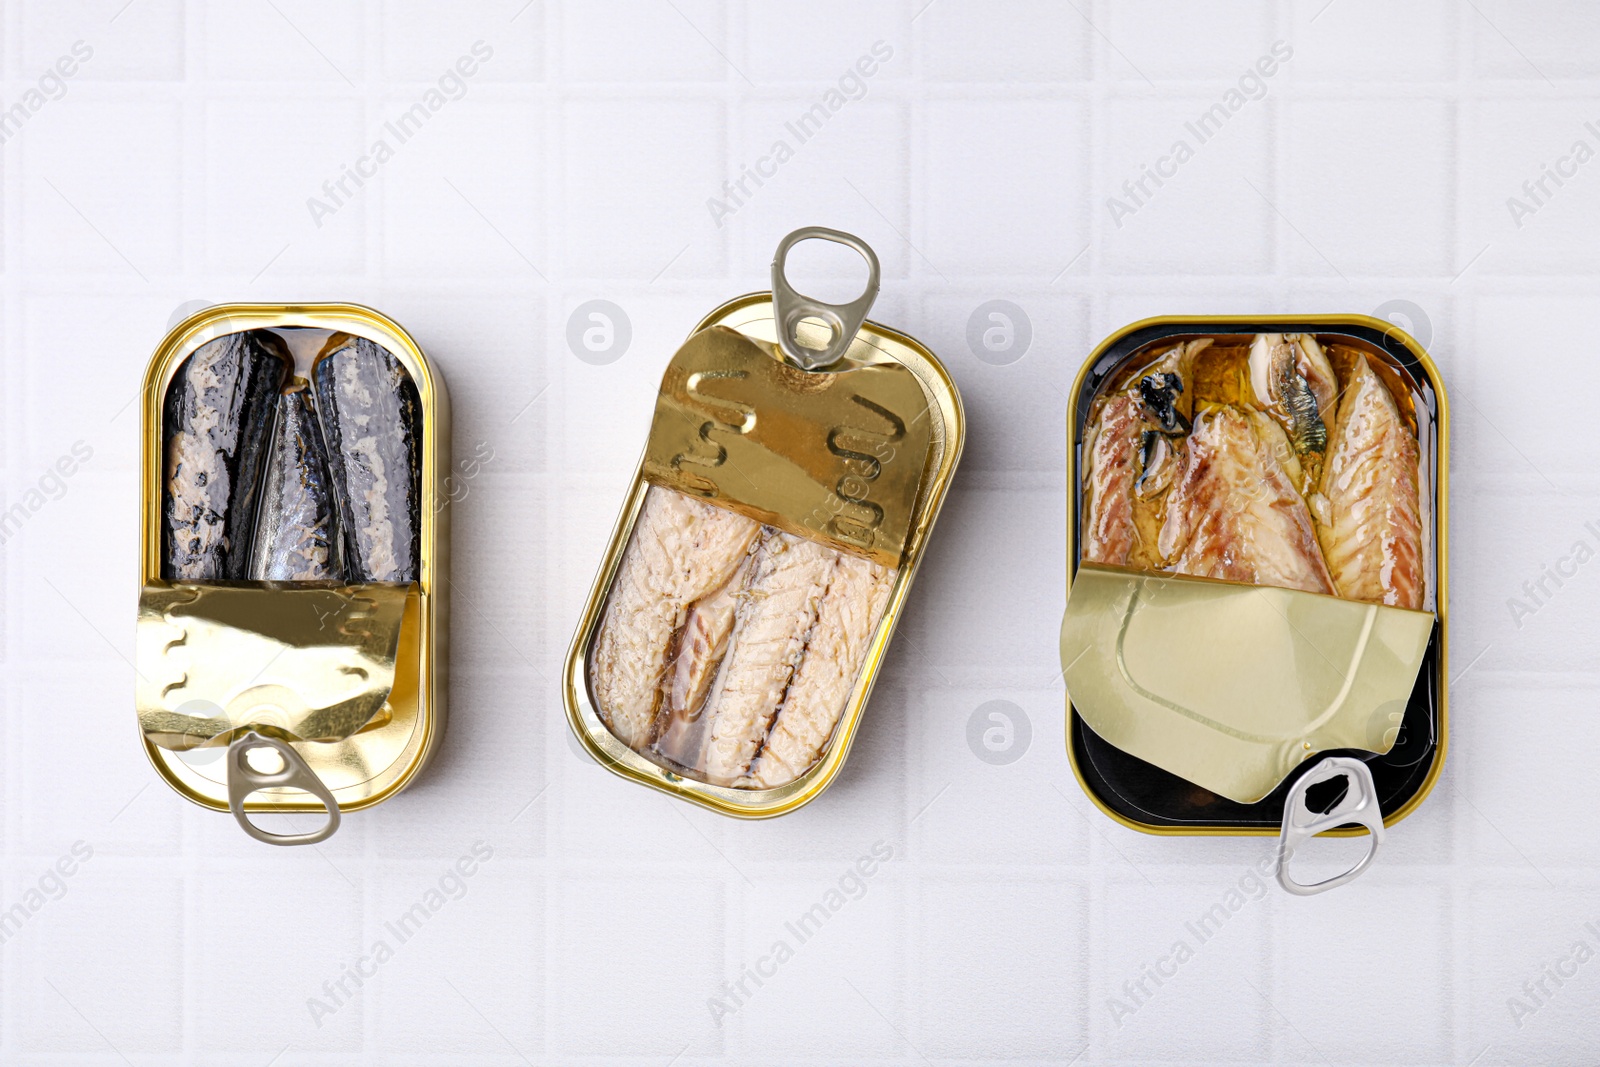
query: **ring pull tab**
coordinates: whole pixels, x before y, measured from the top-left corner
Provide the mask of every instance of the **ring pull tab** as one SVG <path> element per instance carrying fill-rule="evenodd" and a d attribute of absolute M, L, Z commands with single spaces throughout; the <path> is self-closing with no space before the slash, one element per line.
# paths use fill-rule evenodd
<path fill-rule="evenodd" d="M 879 290 L 880 264 L 873 250 L 859 238 L 843 232 L 821 227 L 806 227 L 788 234 L 778 245 L 772 265 L 772 293 L 780 348 L 790 361 L 804 370 L 818 370 L 831 365 L 843 357 L 865 320 Z M 863 257 L 868 266 L 868 281 L 861 295 L 848 304 L 831 305 L 800 294 L 790 286 L 785 271 L 787 255 L 795 244 L 808 239 L 826 240 L 850 247 Z M 832 329 L 832 337 L 828 345 L 819 350 L 800 345 L 796 335 L 800 322 L 808 318 L 820 319 Z"/>
<path fill-rule="evenodd" d="M 1371 865 L 1384 838 L 1385 830 L 1370 770 L 1362 760 L 1349 757 L 1329 757 L 1300 778 L 1291 789 L 1285 804 L 1278 854 L 1277 879 L 1284 889 L 1295 895 L 1309 896 L 1346 884 L 1360 875 Z M 1370 832 L 1370 845 L 1365 855 L 1354 867 L 1334 877 L 1310 884 L 1296 882 L 1288 872 L 1288 864 L 1299 845 L 1320 833 L 1353 822 L 1366 826 Z M 1345 796 L 1327 813 L 1314 812 L 1306 805 L 1306 794 L 1311 786 L 1340 777 L 1347 777 L 1348 786 Z"/>
<path fill-rule="evenodd" d="M 340 810 L 330 791 L 299 754 L 285 742 L 250 731 L 229 745 L 226 761 L 229 807 L 236 820 L 249 836 L 267 844 L 288 846 L 318 843 L 332 836 L 340 824 Z M 245 813 L 244 804 L 247 797 L 259 789 L 293 787 L 309 792 L 322 803 L 328 814 L 327 822 L 316 830 L 301 834 L 279 834 L 266 831 L 253 824 Z M 265 748 L 275 751 L 283 760 L 283 768 L 266 774 L 250 767 L 246 758 L 249 750 Z"/>

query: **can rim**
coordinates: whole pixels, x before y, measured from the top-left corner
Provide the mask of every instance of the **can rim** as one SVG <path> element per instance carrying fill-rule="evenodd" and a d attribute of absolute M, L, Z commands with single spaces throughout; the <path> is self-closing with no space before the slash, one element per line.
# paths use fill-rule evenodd
<path fill-rule="evenodd" d="M 1416 792 L 1394 812 L 1384 814 L 1383 824 L 1389 827 L 1411 815 L 1432 793 L 1448 756 L 1449 727 L 1448 702 L 1448 488 L 1449 400 L 1442 376 L 1427 350 L 1405 330 L 1388 320 L 1360 313 L 1320 313 L 1314 314 L 1212 315 L 1160 315 L 1138 320 L 1114 330 L 1094 347 L 1082 363 L 1070 389 L 1067 417 L 1066 473 L 1068 494 L 1076 492 L 1076 404 L 1088 374 L 1106 351 L 1129 335 L 1151 327 L 1195 324 L 1200 332 L 1225 332 L 1218 327 L 1254 325 L 1362 326 L 1395 338 L 1426 373 L 1438 401 L 1435 491 L 1437 591 L 1435 611 L 1439 626 L 1436 758 Z M 1281 827 L 1170 826 L 1141 822 L 1113 810 L 1086 781 L 1073 749 L 1072 726 L 1078 715 L 1068 692 L 1065 697 L 1066 750 L 1070 767 L 1082 791 L 1102 813 L 1128 829 L 1155 836 L 1222 836 L 1279 837 Z M 1068 519 L 1066 533 L 1069 595 L 1078 564 L 1074 523 Z M 1334 829 L 1321 836 L 1339 837 L 1364 836 L 1368 831 L 1364 829 Z"/>
<path fill-rule="evenodd" d="M 924 514 L 919 535 L 907 544 L 906 561 L 902 563 L 876 642 L 881 642 L 876 654 L 868 650 L 873 667 L 853 711 L 848 705 L 827 751 L 813 767 L 790 784 L 771 790 L 736 790 L 688 780 L 656 766 L 613 739 L 599 721 L 586 697 L 580 706 L 579 693 L 587 694 L 586 664 L 589 647 L 599 622 L 609 584 L 649 483 L 645 481 L 642 452 L 563 664 L 562 693 L 568 727 L 587 754 L 610 772 L 730 817 L 751 820 L 771 818 L 794 811 L 815 799 L 835 780 L 847 758 L 913 578 L 952 481 L 965 441 L 965 418 L 958 390 L 941 361 L 921 341 L 867 319 L 860 333 L 907 348 L 924 365 L 908 366 L 916 373 L 930 407 L 939 411 L 944 427 L 942 452 L 927 478 Z M 772 293 L 760 291 L 729 299 L 701 319 L 688 336 L 720 323 L 742 310 L 772 301 Z M 745 803 L 742 798 L 758 793 L 775 794 L 768 803 Z M 606 734 L 609 745 L 595 736 L 596 729 Z"/>

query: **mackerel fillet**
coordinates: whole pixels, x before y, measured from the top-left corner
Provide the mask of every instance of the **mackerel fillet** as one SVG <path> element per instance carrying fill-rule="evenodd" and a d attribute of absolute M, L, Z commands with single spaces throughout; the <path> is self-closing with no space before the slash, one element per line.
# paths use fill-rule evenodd
<path fill-rule="evenodd" d="M 1419 485 L 1419 452 L 1417 440 L 1403 420 L 1388 388 L 1363 356 L 1354 367 L 1339 409 L 1336 436 L 1322 474 L 1319 491 L 1311 503 L 1318 516 L 1317 533 L 1339 594 L 1351 599 L 1415 609 L 1422 607 L 1424 591 L 1423 537 Z"/>
<path fill-rule="evenodd" d="M 336 334 L 313 370 L 317 401 L 344 534 L 349 578 L 355 582 L 413 582 L 420 578 L 421 476 L 420 403 L 416 386 L 397 358 L 369 339 Z"/>
<path fill-rule="evenodd" d="M 273 413 L 290 363 L 287 348 L 275 335 L 260 330 L 223 335 L 198 348 L 178 369 L 165 397 L 164 543 L 163 578 L 182 581 L 233 580 L 246 578 L 261 467 L 273 427 Z"/>
<path fill-rule="evenodd" d="M 342 549 L 323 436 L 304 380 L 299 379 L 281 396 L 258 510 L 249 573 L 250 579 L 283 581 L 344 580 Z"/>

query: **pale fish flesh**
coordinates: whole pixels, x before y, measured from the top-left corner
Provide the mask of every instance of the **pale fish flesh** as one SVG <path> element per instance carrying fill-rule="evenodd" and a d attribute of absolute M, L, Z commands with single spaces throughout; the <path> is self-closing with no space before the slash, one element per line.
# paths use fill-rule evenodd
<path fill-rule="evenodd" d="M 764 537 L 756 557 L 747 592 L 736 611 L 728 652 L 721 663 L 703 714 L 709 716 L 703 771 L 707 782 L 728 786 L 746 775 L 771 726 L 812 633 L 829 580 L 840 554 L 833 548 L 773 530 Z"/>
<path fill-rule="evenodd" d="M 671 762 L 695 770 L 701 765 L 706 737 L 706 718 L 701 714 L 716 671 L 726 653 L 737 607 L 747 588 L 753 556 L 747 555 L 722 587 L 694 604 L 689 610 L 680 629 L 666 678 L 654 750 Z"/>
<path fill-rule="evenodd" d="M 724 586 L 742 563 L 761 529 L 759 524 L 733 512 L 666 488 L 650 487 L 612 587 L 590 666 L 591 687 L 600 716 L 618 739 L 638 750 L 653 741 L 670 647 L 691 605 Z"/>
<path fill-rule="evenodd" d="M 1157 546 L 1175 573 L 1331 594 L 1334 587 L 1320 550 L 1308 508 L 1278 458 L 1278 447 L 1264 435 L 1279 430 L 1270 420 L 1255 420 L 1236 407 L 1220 406 L 1198 414 L 1187 440 L 1183 466 L 1166 501 L 1167 510 Z"/>
<path fill-rule="evenodd" d="M 1181 463 L 1182 439 L 1189 431 L 1193 400 L 1189 382 L 1195 357 L 1213 342 L 1209 337 L 1178 344 L 1149 368 L 1132 387 L 1107 398 L 1093 420 L 1085 444 L 1084 507 L 1084 560 L 1128 566 L 1141 542 L 1136 514 L 1138 502 L 1156 500 L 1167 491 Z"/>
<path fill-rule="evenodd" d="M 165 476 L 163 577 L 178 581 L 246 578 L 260 473 L 273 426 L 273 413 L 290 364 L 287 347 L 272 333 L 253 331 L 224 335 L 201 346 L 177 369 L 164 402 Z"/>
<path fill-rule="evenodd" d="M 1425 586 L 1417 441 L 1402 417 L 1388 388 L 1362 355 L 1354 365 L 1338 412 L 1336 436 L 1327 458 L 1313 506 L 1317 514 L 1317 533 L 1339 594 L 1347 598 L 1414 609 L 1422 608 Z"/>
<path fill-rule="evenodd" d="M 346 559 L 352 581 L 409 583 L 420 578 L 421 482 L 421 428 L 417 388 L 397 358 L 381 346 L 365 338 L 336 333 L 312 370 L 319 410 L 346 543 Z"/>
<path fill-rule="evenodd" d="M 814 765 L 826 748 L 857 681 L 892 588 L 895 572 L 867 559 L 841 554 L 834 568 L 812 632 L 773 725 L 747 779 L 737 783 L 755 788 L 772 788 L 790 783 Z"/>
<path fill-rule="evenodd" d="M 1296 455 L 1325 452 L 1329 438 L 1329 427 L 1338 390 L 1335 372 L 1315 338 L 1306 334 L 1257 334 L 1252 343 L 1248 363 L 1251 385 L 1257 405 L 1274 417 L 1284 429 Z"/>
<path fill-rule="evenodd" d="M 344 572 L 336 509 L 322 436 L 305 381 L 296 378 L 293 385 L 281 395 L 258 508 L 248 578 L 280 581 L 343 580 Z"/>

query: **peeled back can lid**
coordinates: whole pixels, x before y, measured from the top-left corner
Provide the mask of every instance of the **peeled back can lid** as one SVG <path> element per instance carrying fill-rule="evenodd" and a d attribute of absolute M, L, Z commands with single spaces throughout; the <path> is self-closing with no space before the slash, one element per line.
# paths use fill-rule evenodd
<path fill-rule="evenodd" d="M 1303 761 L 1321 751 L 1351 749 L 1383 753 L 1392 748 L 1433 629 L 1434 614 L 1282 588 L 1242 585 L 1195 577 L 1145 573 L 1084 562 L 1073 581 L 1061 632 L 1061 660 L 1072 704 L 1094 732 L 1126 752 L 1239 803 L 1254 803 L 1267 795 Z"/>

